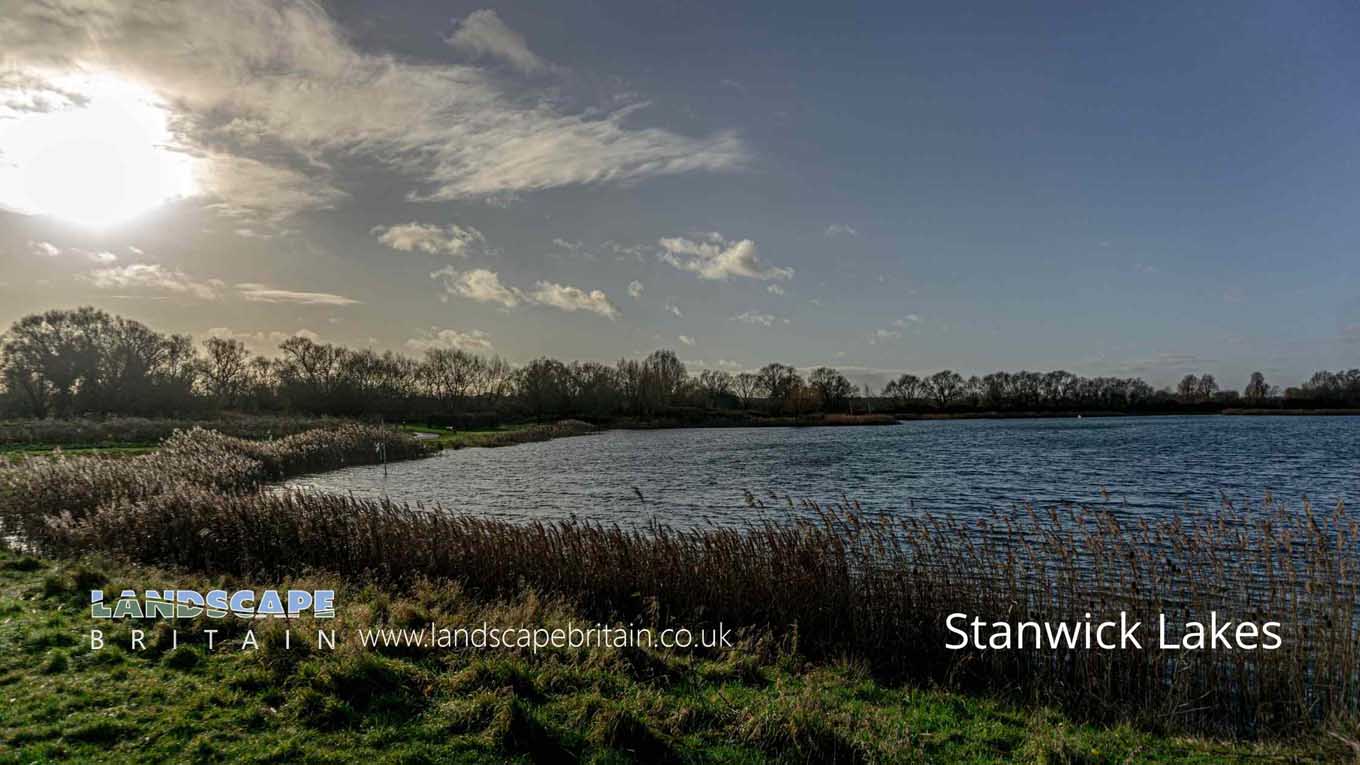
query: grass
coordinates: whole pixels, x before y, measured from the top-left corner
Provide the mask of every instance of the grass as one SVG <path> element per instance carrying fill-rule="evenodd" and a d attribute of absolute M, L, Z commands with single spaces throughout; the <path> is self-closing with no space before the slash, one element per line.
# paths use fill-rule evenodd
<path fill-rule="evenodd" d="M 221 621 L 218 650 L 206 652 L 200 643 L 167 650 L 165 631 L 152 631 L 146 652 L 124 650 L 128 625 L 108 628 L 109 646 L 97 653 L 88 649 L 88 586 L 100 582 L 108 591 L 166 581 L 182 586 L 270 586 L 276 583 L 130 567 L 104 558 L 57 564 L 0 552 L 0 764 L 57 760 L 179 762 L 423 762 L 968 763 L 1281 763 L 1334 761 L 1345 752 L 1325 740 L 1250 745 L 1153 735 L 1125 725 L 1102 727 L 1078 723 L 1057 711 L 935 689 L 883 684 L 853 661 L 806 662 L 773 635 L 750 635 L 730 654 L 601 649 L 528 653 L 508 651 L 373 651 L 342 641 L 334 652 L 307 647 L 281 648 L 277 623 L 255 624 L 261 649 L 240 651 L 244 622 Z M 526 593 L 487 601 L 455 586 L 418 582 L 400 592 L 315 576 L 276 584 L 337 588 L 337 632 L 382 625 L 501 623 L 557 625 L 584 617 L 567 603 Z"/>
<path fill-rule="evenodd" d="M 406 424 L 398 426 L 401 431 L 414 435 L 428 438 L 428 442 L 441 449 L 454 449 L 474 447 L 490 448 L 550 440 L 556 438 L 589 434 L 597 431 L 594 426 L 579 420 L 565 420 L 549 424 L 527 423 L 510 424 L 478 429 L 452 429 L 416 424 Z"/>
<path fill-rule="evenodd" d="M 20 444 L 0 446 L 0 465 L 6 462 L 17 463 L 36 457 L 51 457 L 59 454 L 69 456 L 89 456 L 109 458 L 119 458 L 143 455 L 155 451 L 160 443 L 135 443 L 107 442 L 105 443 L 61 445 L 45 444 Z"/>
<path fill-rule="evenodd" d="M 36 450 L 57 447 L 90 449 L 119 446 L 154 446 L 178 431 L 204 426 L 226 435 L 254 440 L 277 438 L 317 429 L 337 426 L 350 421 L 336 418 L 277 415 L 222 414 L 207 419 L 118 417 L 90 418 L 0 420 L 0 450 Z"/>

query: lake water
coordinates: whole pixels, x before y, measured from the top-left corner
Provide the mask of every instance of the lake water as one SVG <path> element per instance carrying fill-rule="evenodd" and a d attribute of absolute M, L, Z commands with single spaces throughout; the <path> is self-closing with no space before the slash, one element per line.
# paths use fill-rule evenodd
<path fill-rule="evenodd" d="M 581 518 L 633 527 L 655 519 L 675 526 L 744 524 L 755 518 L 789 513 L 784 497 L 832 500 L 846 496 L 877 512 L 973 515 L 1026 502 L 1087 504 L 1130 514 L 1198 513 L 1217 505 L 1221 496 L 1257 504 L 1267 493 L 1294 504 L 1306 495 L 1317 507 L 1360 498 L 1360 417 L 1218 417 L 918 421 L 880 427 L 693 429 L 652 431 L 618 431 L 505 448 L 449 450 L 429 459 L 381 467 L 359 467 L 290 481 L 288 485 L 401 501 L 512 520 Z M 751 510 L 745 498 L 748 491 L 762 500 L 768 509 Z"/>

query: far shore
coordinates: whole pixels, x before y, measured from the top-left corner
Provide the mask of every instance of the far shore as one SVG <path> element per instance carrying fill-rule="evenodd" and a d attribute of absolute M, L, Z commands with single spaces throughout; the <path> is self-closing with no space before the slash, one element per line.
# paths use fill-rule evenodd
<path fill-rule="evenodd" d="M 1038 411 L 905 413 L 893 415 L 897 421 L 986 419 L 990 420 L 1021 419 L 1123 418 L 1130 417 L 1177 417 L 1181 416 L 1196 417 L 1223 416 L 1349 416 L 1360 415 L 1360 409 L 1226 409 L 1218 411 L 1153 411 L 1131 412 L 1107 411 Z"/>

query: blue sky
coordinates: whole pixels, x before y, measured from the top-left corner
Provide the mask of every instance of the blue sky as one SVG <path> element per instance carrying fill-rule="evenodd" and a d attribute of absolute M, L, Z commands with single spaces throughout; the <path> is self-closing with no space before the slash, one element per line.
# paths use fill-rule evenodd
<path fill-rule="evenodd" d="M 193 165 L 193 186 L 120 220 L 91 225 L 89 212 L 33 203 L 0 173 L 0 323 L 52 305 L 95 304 L 175 331 L 240 337 L 261 351 L 290 334 L 409 352 L 447 343 L 523 361 L 541 354 L 609 360 L 670 346 L 692 365 L 744 369 L 775 360 L 802 366 L 832 363 L 876 384 L 901 371 L 1063 368 L 1086 374 L 1140 375 L 1161 386 L 1188 372 L 1210 372 L 1234 388 L 1255 368 L 1281 384 L 1360 361 L 1360 283 L 1356 274 L 1360 189 L 1360 10 L 1350 3 L 1018 4 L 574 3 L 242 3 L 203 13 L 134 2 L 88 12 L 75 0 L 55 10 L 22 6 L 1 29 L 0 130 L 59 111 L 77 115 L 127 84 L 172 136 L 156 146 Z M 72 186 L 104 187 L 73 170 Z"/>

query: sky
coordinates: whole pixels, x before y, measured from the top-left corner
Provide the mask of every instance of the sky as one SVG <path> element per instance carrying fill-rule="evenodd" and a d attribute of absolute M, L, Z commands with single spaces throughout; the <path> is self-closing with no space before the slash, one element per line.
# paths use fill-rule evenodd
<path fill-rule="evenodd" d="M 1066 369 L 1084 375 L 1140 376 L 1159 387 L 1205 371 L 1235 389 L 1256 369 L 1278 384 L 1296 384 L 1317 369 L 1360 367 L 1360 8 L 1351 2 L 1047 3 L 466 2 L 186 3 L 94 0 L 0 1 L 0 327 L 40 309 L 92 305 L 194 338 L 236 337 L 263 354 L 291 335 L 408 354 L 447 345 L 524 362 L 539 356 L 609 361 L 670 347 L 693 369 L 831 365 L 875 386 L 902 372 Z"/>

